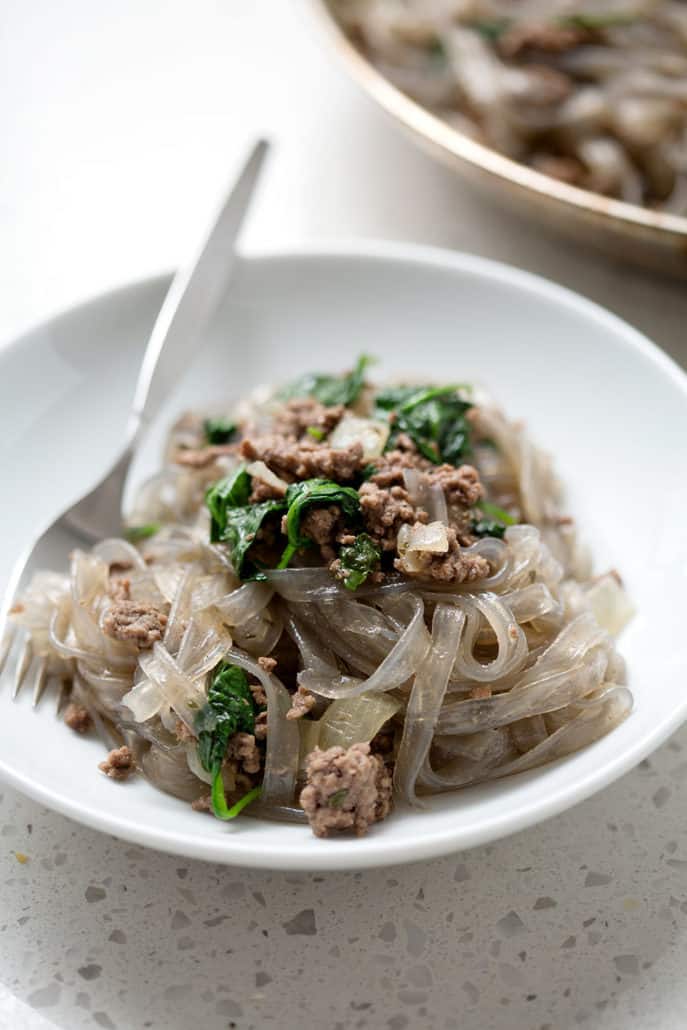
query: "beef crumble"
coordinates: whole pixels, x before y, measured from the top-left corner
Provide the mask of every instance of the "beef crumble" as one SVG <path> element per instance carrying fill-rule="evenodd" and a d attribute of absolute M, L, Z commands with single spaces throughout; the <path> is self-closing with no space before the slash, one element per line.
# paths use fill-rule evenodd
<path fill-rule="evenodd" d="M 324 507 L 314 507 L 307 510 L 301 521 L 300 528 L 300 533 L 319 547 L 322 558 L 326 562 L 331 562 L 336 558 L 337 550 L 334 545 L 340 541 L 345 532 L 343 515 L 339 506 L 335 505 Z M 282 522 L 282 532 L 286 533 L 286 516 Z"/>
<path fill-rule="evenodd" d="M 105 614 L 102 624 L 105 633 L 117 640 L 133 643 L 141 650 L 149 648 L 156 642 L 162 639 L 167 622 L 167 616 L 150 604 L 123 600 L 115 602 Z"/>
<path fill-rule="evenodd" d="M 79 733 L 84 733 L 89 730 L 92 724 L 92 719 L 87 709 L 82 705 L 75 702 L 70 702 L 67 706 L 64 713 L 64 723 L 71 729 Z"/>
<path fill-rule="evenodd" d="M 345 410 L 343 405 L 327 407 L 312 398 L 298 398 L 287 402 L 274 418 L 272 429 L 273 433 L 295 440 L 311 436 L 308 431 L 312 429 L 326 436 L 334 429 L 341 419 Z"/>
<path fill-rule="evenodd" d="M 267 721 L 268 715 L 266 710 L 257 714 L 255 719 L 254 734 L 256 740 L 262 740 L 266 738 L 267 734 Z"/>
<path fill-rule="evenodd" d="M 217 444 L 195 449 L 180 449 L 174 453 L 174 463 L 180 466 L 193 469 L 199 469 L 206 468 L 219 458 L 236 453 L 237 448 L 236 444 Z"/>
<path fill-rule="evenodd" d="M 238 767 L 246 773 L 251 775 L 258 772 L 261 767 L 261 753 L 256 744 L 255 735 L 243 732 L 237 732 L 229 740 L 226 754 L 228 760 L 235 759 Z"/>
<path fill-rule="evenodd" d="M 488 561 L 480 555 L 467 554 L 463 551 L 457 538 L 456 529 L 447 526 L 448 548 L 447 552 L 440 554 L 427 554 L 422 569 L 417 569 L 414 562 L 410 565 L 407 557 L 399 557 L 394 562 L 394 566 L 397 570 L 410 578 L 416 579 L 458 583 L 469 582 L 486 577 L 491 573 Z"/>
<path fill-rule="evenodd" d="M 514 25 L 499 36 L 497 46 L 502 55 L 507 58 L 514 58 L 531 51 L 556 54 L 572 49 L 589 40 L 592 34 L 585 28 L 572 25 L 559 25 L 550 22 L 534 23 Z"/>
<path fill-rule="evenodd" d="M 109 777 L 116 780 L 124 780 L 135 770 L 133 754 L 128 746 L 125 745 L 119 748 L 111 750 L 104 761 L 98 764 L 98 768 Z"/>
<path fill-rule="evenodd" d="M 325 837 L 334 831 L 352 830 L 359 836 L 364 835 L 372 824 L 385 818 L 391 810 L 392 781 L 390 773 L 379 756 L 371 754 L 369 743 L 357 743 L 346 749 L 337 745 L 322 752 L 318 747 L 307 756 L 305 765 L 307 781 L 300 795 L 300 804 L 306 813 L 315 836 Z"/>
<path fill-rule="evenodd" d="M 352 480 L 356 474 L 364 465 L 362 444 L 356 443 L 345 449 L 336 449 L 311 441 L 306 440 L 299 442 L 290 441 L 282 436 L 274 435 L 245 440 L 240 443 L 240 455 L 249 461 L 261 460 L 278 476 L 289 482 L 318 478 L 329 479 L 340 483 Z"/>
<path fill-rule="evenodd" d="M 308 714 L 314 706 L 316 702 L 315 696 L 306 688 L 299 686 L 296 691 L 292 696 L 291 701 L 291 707 L 285 716 L 289 720 L 299 719 Z"/>
<path fill-rule="evenodd" d="M 423 509 L 417 508 L 411 503 L 409 493 L 403 486 L 395 485 L 388 487 L 381 487 L 371 480 L 362 484 L 359 493 L 361 512 L 366 529 L 379 544 L 384 551 L 395 551 L 398 534 L 401 526 L 405 524 L 424 523 L 428 522 L 428 515 Z"/>

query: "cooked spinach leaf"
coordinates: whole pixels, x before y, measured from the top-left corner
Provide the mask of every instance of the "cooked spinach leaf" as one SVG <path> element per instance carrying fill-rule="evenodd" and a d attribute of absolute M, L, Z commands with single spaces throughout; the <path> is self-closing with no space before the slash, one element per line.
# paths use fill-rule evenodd
<path fill-rule="evenodd" d="M 312 397 L 325 406 L 331 406 L 340 405 L 349 406 L 357 400 L 364 383 L 364 372 L 373 359 L 363 354 L 358 360 L 353 370 L 348 374 L 338 377 L 314 373 L 306 374 L 286 387 L 280 394 L 281 399 L 286 400 L 308 396 Z"/>
<path fill-rule="evenodd" d="M 489 518 L 475 518 L 472 522 L 472 532 L 479 537 L 490 536 L 503 538 L 505 531 L 508 526 L 516 524 L 516 520 L 507 512 L 498 506 L 485 500 L 481 500 L 476 503 L 475 507 L 482 511 Z"/>
<path fill-rule="evenodd" d="M 219 445 L 229 443 L 236 431 L 236 423 L 228 418 L 219 417 L 217 418 L 209 418 L 204 421 L 204 431 L 207 443 L 214 445 Z"/>
<path fill-rule="evenodd" d="M 136 543 L 149 538 L 157 534 L 162 527 L 162 523 L 158 522 L 154 522 L 147 524 L 127 527 L 124 531 L 124 535 L 127 540 L 132 543 Z"/>
<path fill-rule="evenodd" d="M 479 537 L 483 537 L 488 536 L 502 538 L 505 533 L 506 527 L 503 523 L 492 520 L 483 519 L 473 520 L 471 526 L 471 530 L 473 534 Z"/>
<path fill-rule="evenodd" d="M 267 516 L 286 511 L 286 502 L 280 499 L 267 500 L 256 504 L 248 504 L 251 488 L 251 478 L 244 466 L 240 466 L 237 470 L 211 487 L 206 494 L 206 503 L 211 515 L 210 539 L 227 545 L 234 570 L 240 579 L 259 579 L 263 577 L 259 564 L 249 558 L 249 552 Z"/>
<path fill-rule="evenodd" d="M 251 560 L 249 553 L 267 516 L 276 513 L 282 513 L 285 509 L 284 501 L 275 499 L 243 507 L 227 509 L 227 523 L 222 539 L 228 546 L 232 564 L 237 575 L 242 580 L 264 578 L 263 567 L 257 560 Z"/>
<path fill-rule="evenodd" d="M 212 485 L 206 492 L 205 501 L 211 516 L 210 542 L 218 542 L 222 540 L 227 527 L 227 514 L 230 508 L 247 505 L 251 489 L 251 478 L 244 465 L 241 465 L 229 475 Z"/>
<path fill-rule="evenodd" d="M 226 800 L 222 803 L 224 798 L 223 785 L 220 777 L 213 782 L 211 798 L 212 796 L 213 811 L 216 816 L 224 820 L 229 820 L 237 817 L 250 803 L 261 795 L 263 789 L 258 785 L 243 795 L 230 809 L 226 805 Z"/>
<path fill-rule="evenodd" d="M 381 553 L 379 548 L 368 534 L 362 532 L 356 538 L 353 544 L 342 546 L 339 555 L 341 569 L 343 573 L 342 579 L 345 586 L 351 590 L 355 590 L 364 582 L 380 561 Z"/>
<path fill-rule="evenodd" d="M 506 18 L 495 18 L 493 19 L 475 19 L 468 22 L 468 26 L 480 34 L 486 39 L 492 42 L 497 41 L 504 32 L 509 28 L 512 23 L 510 19 Z"/>
<path fill-rule="evenodd" d="M 515 525 L 517 521 L 515 518 L 502 508 L 495 504 L 486 500 L 482 499 L 476 502 L 476 507 L 492 518 L 498 520 L 507 526 Z"/>
<path fill-rule="evenodd" d="M 428 42 L 426 48 L 428 55 L 434 60 L 441 62 L 445 61 L 447 57 L 447 51 L 440 37 L 435 34 Z"/>
<path fill-rule="evenodd" d="M 606 28 L 631 24 L 638 20 L 638 16 L 631 11 L 617 11 L 613 12 L 595 14 L 591 12 L 582 12 L 561 17 L 557 20 L 560 25 L 581 29 L 590 32 L 600 31 Z"/>
<path fill-rule="evenodd" d="M 237 732 L 253 733 L 255 728 L 256 706 L 244 671 L 226 661 L 221 661 L 212 672 L 206 702 L 195 716 L 194 726 L 198 739 L 197 749 L 199 761 L 205 770 L 213 776 L 211 792 L 213 812 L 219 819 L 232 819 L 259 793 L 259 787 L 248 793 L 231 808 L 227 807 L 222 776 L 222 767 L 230 738 Z"/>
<path fill-rule="evenodd" d="M 377 395 L 375 403 L 377 417 L 387 417 L 392 426 L 386 449 L 393 449 L 400 433 L 407 434 L 424 457 L 437 464 L 444 462 L 457 465 L 470 453 L 469 425 L 465 416 L 472 405 L 458 395 L 456 386 L 440 387 L 401 386 L 383 390 Z"/>
<path fill-rule="evenodd" d="M 311 542 L 309 538 L 301 535 L 300 528 L 302 517 L 308 508 L 321 505 L 338 505 L 346 519 L 354 522 L 358 519 L 360 508 L 358 493 L 354 488 L 341 486 L 329 480 L 316 478 L 289 485 L 286 493 L 285 502 L 287 507 L 286 526 L 288 543 L 277 568 L 286 568 L 297 550 L 309 546 Z"/>

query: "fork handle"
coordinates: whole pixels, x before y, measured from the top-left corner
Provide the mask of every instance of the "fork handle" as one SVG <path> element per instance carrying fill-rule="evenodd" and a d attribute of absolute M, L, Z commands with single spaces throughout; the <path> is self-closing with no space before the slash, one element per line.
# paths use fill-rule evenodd
<path fill-rule="evenodd" d="M 136 388 L 128 430 L 129 446 L 133 447 L 140 433 L 155 417 L 188 366 L 195 345 L 207 327 L 226 291 L 236 260 L 235 244 L 255 189 L 269 146 L 268 141 L 260 140 L 253 148 L 213 223 L 194 261 L 176 273 L 157 317 L 143 360 Z"/>

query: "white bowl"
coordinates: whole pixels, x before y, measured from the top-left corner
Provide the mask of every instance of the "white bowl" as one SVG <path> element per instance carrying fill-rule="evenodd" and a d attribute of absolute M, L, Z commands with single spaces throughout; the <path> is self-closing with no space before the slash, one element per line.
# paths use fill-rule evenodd
<path fill-rule="evenodd" d="M 351 869 L 429 858 L 501 837 L 561 811 L 610 783 L 658 746 L 686 715 L 687 636 L 683 629 L 687 559 L 684 446 L 687 441 L 687 378 L 663 353 L 620 320 L 574 294 L 527 274 L 470 256 L 402 245 L 355 244 L 244 258 L 228 299 L 168 408 L 167 419 L 185 405 L 236 394 L 258 382 L 282 380 L 309 369 L 342 369 L 361 350 L 380 356 L 380 377 L 409 373 L 486 383 L 511 415 L 525 417 L 534 438 L 552 451 L 568 490 L 569 504 L 594 552 L 598 569 L 619 568 L 639 611 L 619 645 L 628 662 L 635 707 L 627 722 L 588 749 L 537 771 L 433 799 L 425 811 L 398 810 L 364 838 L 315 839 L 306 827 L 241 819 L 228 825 L 198 814 L 140 780 L 116 784 L 96 771 L 103 750 L 95 740 L 80 738 L 56 722 L 49 699 L 34 713 L 27 695 L 12 704 L 7 687 L 0 695 L 0 775 L 19 790 L 75 819 L 122 838 L 188 856 L 232 864 L 285 869 Z M 3 450 L 3 500 L 0 530 L 0 584 L 5 582 L 15 555 L 50 517 L 95 480 L 113 454 L 123 428 L 140 354 L 169 280 L 158 279 L 123 288 L 53 319 L 0 353 L 0 439 Z M 134 469 L 134 480 L 155 465 L 161 434 L 159 426 Z"/>

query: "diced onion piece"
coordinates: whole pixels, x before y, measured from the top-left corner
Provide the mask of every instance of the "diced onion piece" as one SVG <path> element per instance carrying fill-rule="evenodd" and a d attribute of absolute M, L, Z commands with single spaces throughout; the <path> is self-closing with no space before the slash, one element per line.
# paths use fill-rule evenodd
<path fill-rule="evenodd" d="M 369 742 L 387 721 L 394 716 L 401 706 L 400 702 L 384 693 L 370 692 L 351 698 L 343 698 L 333 701 L 320 721 L 319 746 L 324 749 L 337 745 L 347 748 L 355 743 Z"/>
<path fill-rule="evenodd" d="M 303 769 L 305 764 L 305 759 L 320 743 L 320 729 L 321 721 L 306 719 L 298 719 L 299 743 L 299 769 Z"/>
<path fill-rule="evenodd" d="M 417 523 L 412 526 L 405 524 L 400 529 L 397 540 L 397 548 L 399 556 L 403 559 L 407 571 L 412 572 L 422 571 L 431 555 L 447 553 L 449 546 L 446 526 L 440 520 L 426 525 Z"/>
<path fill-rule="evenodd" d="M 616 637 L 632 618 L 635 613 L 635 609 L 625 591 L 618 581 L 615 575 L 608 573 L 600 578 L 587 592 L 587 596 L 592 612 L 600 626 Z"/>
<path fill-rule="evenodd" d="M 438 520 L 425 525 L 418 523 L 412 526 L 404 525 L 399 534 L 399 553 L 402 553 L 400 542 L 403 529 L 408 531 L 404 536 L 404 550 L 426 552 L 432 554 L 446 554 L 449 546 L 446 526 Z"/>
<path fill-rule="evenodd" d="M 368 460 L 378 457 L 382 454 L 389 435 L 389 428 L 388 424 L 348 413 L 344 416 L 330 435 L 328 439 L 330 446 L 336 449 L 345 449 L 356 443 L 361 443 L 363 450 L 363 457 Z"/>
<path fill-rule="evenodd" d="M 286 493 L 288 484 L 269 469 L 267 465 L 262 461 L 254 461 L 246 466 L 246 471 L 254 478 L 256 478 L 270 486 L 276 490 L 282 495 Z"/>
<path fill-rule="evenodd" d="M 122 704 L 129 708 L 137 722 L 144 722 L 158 713 L 166 701 L 161 687 L 155 681 L 145 678 L 132 687 L 122 698 Z"/>

